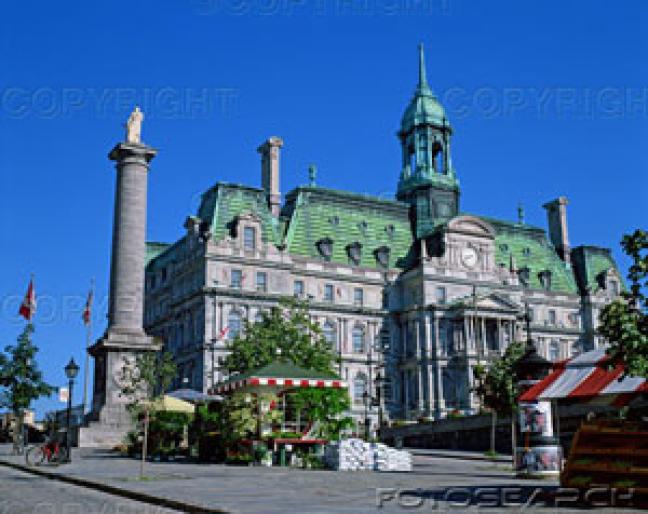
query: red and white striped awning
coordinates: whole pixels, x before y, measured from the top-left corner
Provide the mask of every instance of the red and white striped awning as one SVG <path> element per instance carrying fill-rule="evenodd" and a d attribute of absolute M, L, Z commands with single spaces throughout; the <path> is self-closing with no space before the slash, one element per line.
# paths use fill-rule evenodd
<path fill-rule="evenodd" d="M 636 394 L 643 392 L 648 392 L 648 382 L 646 378 L 636 377 L 626 377 L 620 380 L 624 368 L 621 364 L 610 370 L 604 365 L 608 359 L 605 353 L 605 348 L 598 348 L 571 359 L 554 364 L 554 370 L 546 377 L 519 397 L 519 402 L 562 400 L 589 401 L 601 396 L 608 396 L 613 405 L 623 405 Z"/>
<path fill-rule="evenodd" d="M 346 382 L 340 380 L 310 379 L 288 378 L 279 378 L 257 377 L 253 376 L 238 380 L 232 380 L 220 385 L 216 385 L 215 392 L 218 394 L 230 393 L 236 390 L 244 388 L 254 388 L 263 387 L 283 389 L 288 389 L 309 387 L 316 388 L 347 388 Z"/>

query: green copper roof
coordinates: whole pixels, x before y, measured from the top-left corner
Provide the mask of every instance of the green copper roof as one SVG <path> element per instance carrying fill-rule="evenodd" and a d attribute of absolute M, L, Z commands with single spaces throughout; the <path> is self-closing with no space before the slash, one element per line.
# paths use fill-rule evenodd
<path fill-rule="evenodd" d="M 289 253 L 314 258 L 322 258 L 317 243 L 327 238 L 332 239 L 332 252 L 329 261 L 347 264 L 351 262 L 348 253 L 348 246 L 359 242 L 361 248 L 359 266 L 380 268 L 373 251 L 381 247 L 388 247 L 390 251 L 389 267 L 404 267 L 406 258 L 413 240 L 408 215 L 408 205 L 400 202 L 362 195 L 316 187 L 301 187 L 294 190 L 287 195 L 284 213 L 288 220 L 285 241 Z"/>
<path fill-rule="evenodd" d="M 578 293 L 573 273 L 560 258 L 546 236 L 546 232 L 540 228 L 491 218 L 483 216 L 477 216 L 492 225 L 496 232 L 495 245 L 496 264 L 510 267 L 512 255 L 517 269 L 529 268 L 529 288 L 534 289 L 543 289 L 539 276 L 542 271 L 551 271 L 551 286 L 550 291 L 572 294 Z"/>
<path fill-rule="evenodd" d="M 146 242 L 146 248 L 145 263 L 147 264 L 165 251 L 171 245 L 167 243 L 155 242 Z"/>
<path fill-rule="evenodd" d="M 595 292 L 601 289 L 601 285 L 598 279 L 601 274 L 606 272 L 611 269 L 615 270 L 621 279 L 621 288 L 625 290 L 625 284 L 613 258 L 610 249 L 592 246 L 580 246 L 572 249 L 572 258 L 574 265 L 579 286 L 584 293 L 586 291 Z"/>
<path fill-rule="evenodd" d="M 426 75 L 424 52 L 422 44 L 419 47 L 419 81 L 413 97 L 403 115 L 401 122 L 401 131 L 408 132 L 414 126 L 424 124 L 442 125 L 448 123 L 445 111 L 443 107 L 429 86 Z"/>
<path fill-rule="evenodd" d="M 259 216 L 262 224 L 262 238 L 266 242 L 280 243 L 280 222 L 272 216 L 268 208 L 263 190 L 242 185 L 225 183 L 220 182 L 203 194 L 201 204 L 198 215 L 201 220 L 209 222 L 214 240 L 220 240 L 232 233 L 233 224 L 237 216 L 247 213 Z"/>

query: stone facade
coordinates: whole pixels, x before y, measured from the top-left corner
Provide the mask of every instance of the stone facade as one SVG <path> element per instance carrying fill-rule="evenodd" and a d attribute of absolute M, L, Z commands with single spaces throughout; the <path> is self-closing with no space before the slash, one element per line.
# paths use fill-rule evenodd
<path fill-rule="evenodd" d="M 262 189 L 220 182 L 204 193 L 198 213 L 185 221 L 186 234 L 173 244 L 149 243 L 146 272 L 145 326 L 148 333 L 159 336 L 175 357 L 179 371 L 175 386 L 206 390 L 223 378 L 218 361 L 226 353 L 226 342 L 240 330 L 244 319 L 252 321 L 287 295 L 309 300 L 311 312 L 342 359 L 339 375 L 349 383 L 356 418 L 364 419 L 363 390 L 374 392 L 377 372 L 388 379 L 382 387 L 380 411 L 393 419 L 440 418 L 454 410 L 471 411 L 479 406 L 471 393 L 472 367 L 500 355 L 511 341 L 523 338 L 525 305 L 530 306 L 532 334 L 540 353 L 555 362 L 598 345 L 594 330 L 599 309 L 620 292 L 623 284 L 609 250 L 592 247 L 569 248 L 565 198 L 547 204 L 549 231 L 525 224 L 521 212 L 518 220 L 510 222 L 461 212 L 459 205 L 460 190 L 450 153 L 451 128 L 443 109 L 427 84 L 421 49 L 419 85 L 403 117 L 399 137 L 404 153 L 395 201 L 315 186 L 315 169 L 310 169 L 311 184 L 291 190 L 279 206 L 279 138 L 271 138 L 258 148 L 262 156 Z M 375 425 L 379 409 L 371 406 L 369 413 Z"/>

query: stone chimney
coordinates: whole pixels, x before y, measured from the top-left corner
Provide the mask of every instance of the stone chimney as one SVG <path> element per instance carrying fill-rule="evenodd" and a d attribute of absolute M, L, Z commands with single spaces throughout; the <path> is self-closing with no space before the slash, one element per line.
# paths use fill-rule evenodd
<path fill-rule="evenodd" d="M 283 145 L 283 140 L 277 136 L 273 136 L 258 147 L 257 151 L 261 154 L 262 183 L 262 187 L 265 191 L 267 202 L 273 216 L 279 216 L 281 204 L 281 196 L 279 188 L 279 159 L 280 149 Z"/>
<path fill-rule="evenodd" d="M 543 205 L 547 212 L 548 224 L 550 240 L 561 258 L 566 264 L 570 264 L 570 248 L 568 236 L 567 213 L 566 207 L 568 203 L 567 197 L 560 197 Z"/>

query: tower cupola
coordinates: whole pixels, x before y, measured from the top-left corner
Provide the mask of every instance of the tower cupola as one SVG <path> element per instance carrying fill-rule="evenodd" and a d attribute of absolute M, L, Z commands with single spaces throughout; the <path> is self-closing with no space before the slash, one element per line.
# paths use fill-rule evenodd
<path fill-rule="evenodd" d="M 428 84 L 423 45 L 420 43 L 418 59 L 418 83 L 413 96 L 403 114 L 398 135 L 402 149 L 402 164 L 397 193 L 397 199 L 416 204 L 417 225 L 433 225 L 456 215 L 458 211 L 459 185 L 451 160 L 450 142 L 453 132 L 443 107 Z"/>

